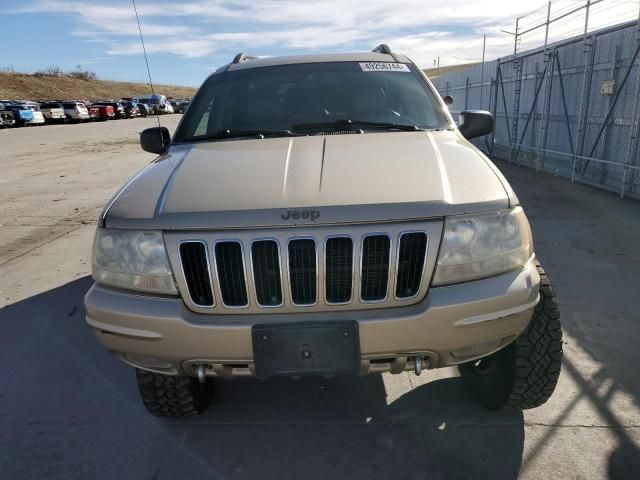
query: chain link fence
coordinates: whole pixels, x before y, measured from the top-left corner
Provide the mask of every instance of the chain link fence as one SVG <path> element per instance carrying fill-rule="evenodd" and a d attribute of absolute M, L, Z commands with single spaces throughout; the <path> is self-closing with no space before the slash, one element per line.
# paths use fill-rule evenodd
<path fill-rule="evenodd" d="M 544 45 L 522 52 L 518 51 L 524 36 L 516 26 L 513 55 L 443 75 L 432 80 L 440 93 L 452 96 L 455 102 L 449 107 L 454 117 L 464 109 L 490 110 L 495 118 L 495 130 L 493 134 L 474 141 L 477 146 L 497 158 L 569 178 L 574 181 L 617 192 L 620 196 L 640 197 L 640 166 L 638 142 L 640 137 L 640 25 L 638 19 L 588 32 L 588 10 L 583 34 L 548 44 L 549 27 L 555 20 L 549 16 L 539 27 L 546 29 Z M 577 13 L 576 9 L 562 17 Z"/>

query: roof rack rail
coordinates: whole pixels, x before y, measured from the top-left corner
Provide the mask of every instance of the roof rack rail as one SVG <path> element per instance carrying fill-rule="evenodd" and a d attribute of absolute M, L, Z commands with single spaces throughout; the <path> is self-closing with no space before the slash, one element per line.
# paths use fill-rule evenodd
<path fill-rule="evenodd" d="M 393 53 L 388 45 L 383 43 L 384 44 L 380 44 L 373 49 L 372 52 L 377 53 L 387 54 L 391 56 L 393 56 L 392 57 L 396 63 L 401 63 L 400 62 L 396 55 Z"/>
<path fill-rule="evenodd" d="M 252 56 L 247 54 L 243 52 L 237 54 L 234 58 L 232 62 L 232 64 L 237 64 L 242 63 L 249 60 L 254 60 L 258 58 L 259 57 Z"/>

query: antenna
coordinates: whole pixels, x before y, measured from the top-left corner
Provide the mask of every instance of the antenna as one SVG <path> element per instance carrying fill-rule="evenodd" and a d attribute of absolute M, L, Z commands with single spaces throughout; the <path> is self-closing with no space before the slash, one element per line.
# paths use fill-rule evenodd
<path fill-rule="evenodd" d="M 135 0 L 132 0 L 132 2 L 139 31 L 142 46 L 145 59 L 146 66 L 148 74 L 149 82 L 151 89 L 152 94 L 155 99 L 155 93 L 150 71 L 150 69 L 142 32 L 138 14 L 136 6 Z M 160 120 L 160 115 L 158 109 L 156 109 L 156 116 L 158 124 L 158 127 L 161 127 Z"/>

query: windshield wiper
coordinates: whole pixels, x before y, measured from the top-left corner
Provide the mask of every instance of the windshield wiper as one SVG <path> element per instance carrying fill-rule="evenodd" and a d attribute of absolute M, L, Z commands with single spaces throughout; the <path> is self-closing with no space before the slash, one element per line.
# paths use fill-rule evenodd
<path fill-rule="evenodd" d="M 381 129 L 407 131 L 423 131 L 423 129 L 415 125 L 392 123 L 394 122 L 378 122 L 353 119 L 339 119 L 332 122 L 305 123 L 292 125 L 292 130 L 296 131 L 301 130 L 307 131 L 310 130 L 316 130 L 320 131 L 327 130 L 347 130 L 349 131 L 353 129 Z"/>
<path fill-rule="evenodd" d="M 259 139 L 269 137 L 276 137 L 299 136 L 306 135 L 302 133 L 295 133 L 290 130 L 236 130 L 226 129 L 224 130 L 220 130 L 209 134 L 197 135 L 184 140 L 184 141 L 189 142 L 226 139 L 247 138 L 255 138 Z"/>

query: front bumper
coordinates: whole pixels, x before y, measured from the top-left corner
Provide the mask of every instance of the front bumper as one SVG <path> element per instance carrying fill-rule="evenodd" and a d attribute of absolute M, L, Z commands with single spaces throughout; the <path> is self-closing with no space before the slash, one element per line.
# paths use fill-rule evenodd
<path fill-rule="evenodd" d="M 395 373 L 414 368 L 413 358 L 423 358 L 428 368 L 449 366 L 484 356 L 507 345 L 526 328 L 539 298 L 538 290 L 540 279 L 532 259 L 524 269 L 482 280 L 444 287 L 431 288 L 422 302 L 407 307 L 350 311 L 286 313 L 282 314 L 212 315 L 199 314 L 188 310 L 180 299 L 152 297 L 94 285 L 85 296 L 86 319 L 101 343 L 125 362 L 140 368 L 170 374 L 194 375 L 196 365 L 206 365 L 206 374 L 214 376 L 241 376 L 254 374 L 251 328 L 255 324 L 345 319 L 356 320 L 359 325 L 362 374 L 389 370 Z"/>

